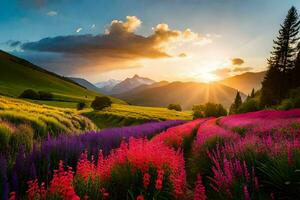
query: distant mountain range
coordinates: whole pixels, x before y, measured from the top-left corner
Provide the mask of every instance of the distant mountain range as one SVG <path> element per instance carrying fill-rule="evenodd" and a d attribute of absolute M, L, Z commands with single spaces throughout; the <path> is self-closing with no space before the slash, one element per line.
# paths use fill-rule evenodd
<path fill-rule="evenodd" d="M 150 85 L 156 82 L 148 78 L 141 77 L 137 75 L 135 75 L 131 78 L 127 78 L 114 86 L 113 86 L 111 90 L 106 93 L 109 94 L 118 94 L 126 92 L 138 87 L 142 85 Z M 103 91 L 103 88 L 102 89 Z"/>
<path fill-rule="evenodd" d="M 185 109 L 191 109 L 193 105 L 198 104 L 203 104 L 207 102 L 214 102 L 223 104 L 224 106 L 228 108 L 234 100 L 237 90 L 227 86 L 221 84 L 215 83 L 208 84 L 204 83 L 188 82 L 159 82 L 149 86 L 143 86 L 125 93 L 114 95 L 112 95 L 116 97 L 126 101 L 132 104 L 138 105 L 149 106 L 160 106 L 165 107 L 171 103 L 179 104 Z M 246 95 L 242 93 L 242 98 L 246 98 Z"/>
<path fill-rule="evenodd" d="M 181 105 L 185 109 L 191 109 L 194 104 L 203 104 L 209 101 L 222 104 L 228 108 L 234 100 L 237 90 L 241 92 L 242 98 L 246 98 L 246 94 L 249 94 L 253 88 L 257 90 L 261 88 L 261 84 L 266 72 L 262 71 L 263 72 L 247 72 L 243 74 L 227 78 L 223 80 L 210 84 L 194 82 L 170 82 L 166 81 L 156 82 L 148 78 L 142 77 L 135 75 L 122 81 L 111 80 L 109 81 L 97 83 L 97 86 L 102 86 L 102 88 L 97 88 L 87 81 L 72 79 L 90 90 L 96 91 L 100 91 L 103 93 L 108 94 L 126 101 L 131 104 L 147 106 L 161 106 L 165 107 L 171 103 L 176 103 Z"/>
<path fill-rule="evenodd" d="M 256 90 L 260 89 L 261 87 L 261 83 L 266 73 L 266 71 L 263 71 L 259 72 L 247 72 L 240 75 L 235 75 L 237 76 L 230 77 L 218 82 L 229 87 L 231 87 L 243 92 L 243 93 L 248 94 L 250 94 L 253 88 Z"/>

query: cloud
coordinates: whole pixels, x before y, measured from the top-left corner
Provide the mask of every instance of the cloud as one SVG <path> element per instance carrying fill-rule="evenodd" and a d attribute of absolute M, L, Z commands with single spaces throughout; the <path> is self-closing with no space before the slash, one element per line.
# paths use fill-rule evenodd
<path fill-rule="evenodd" d="M 234 72 L 244 72 L 253 70 L 253 68 L 251 67 L 237 67 L 232 70 Z"/>
<path fill-rule="evenodd" d="M 51 16 L 55 16 L 58 15 L 57 11 L 51 11 L 47 12 L 47 15 L 53 17 Z"/>
<path fill-rule="evenodd" d="M 15 48 L 21 45 L 22 44 L 21 41 L 10 40 L 6 42 L 6 46 L 7 45 L 12 48 Z"/>
<path fill-rule="evenodd" d="M 221 78 L 225 78 L 229 76 L 230 76 L 231 70 L 230 68 L 219 68 L 221 69 L 217 69 L 211 72 L 212 73 L 216 75 Z"/>
<path fill-rule="evenodd" d="M 136 34 L 135 31 L 141 26 L 142 22 L 140 19 L 135 16 L 127 16 L 125 21 L 117 20 L 113 20 L 106 29 L 104 34 L 93 35 L 89 34 L 81 35 L 70 35 L 45 38 L 38 41 L 25 43 L 20 46 L 24 52 L 52 53 L 61 55 L 53 60 L 53 56 L 49 58 L 49 64 L 47 64 L 46 55 L 42 64 L 52 67 L 55 66 L 58 72 L 63 68 L 68 68 L 70 72 L 77 71 L 88 71 L 90 70 L 100 72 L 134 67 L 139 66 L 137 62 L 141 59 L 152 59 L 174 57 L 167 52 L 168 47 L 174 42 L 178 41 L 183 42 L 198 42 L 207 38 L 193 32 L 189 29 L 182 31 L 171 29 L 168 24 L 162 23 L 155 26 L 152 33 L 150 35 L 146 36 Z M 83 28 L 77 28 L 76 33 L 80 32 Z M 42 63 L 39 60 L 37 64 Z M 174 55 L 176 58 L 178 55 Z"/>
<path fill-rule="evenodd" d="M 187 57 L 187 54 L 185 53 L 181 53 L 177 56 L 182 58 Z"/>
<path fill-rule="evenodd" d="M 93 24 L 91 25 L 91 29 L 93 29 L 97 26 L 94 24 Z"/>
<path fill-rule="evenodd" d="M 240 58 L 233 58 L 232 60 L 231 58 L 232 65 L 242 65 L 244 62 L 244 60 Z"/>
<path fill-rule="evenodd" d="M 78 32 L 82 31 L 82 28 L 80 27 L 76 29 L 76 33 L 80 33 Z"/>

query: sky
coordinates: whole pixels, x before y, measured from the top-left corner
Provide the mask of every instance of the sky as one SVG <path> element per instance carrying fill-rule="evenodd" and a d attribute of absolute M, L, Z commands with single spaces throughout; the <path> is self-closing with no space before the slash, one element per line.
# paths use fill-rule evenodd
<path fill-rule="evenodd" d="M 122 79 L 133 76 L 135 74 L 151 78 L 157 81 L 163 80 L 174 81 L 192 81 L 207 82 L 250 71 L 256 72 L 267 69 L 267 59 L 272 49 L 272 43 L 289 8 L 293 6 L 300 10 L 300 0 L 295 0 L 0 0 L 0 49 L 26 59 L 46 69 L 65 76 L 72 76 L 84 78 L 94 83 L 111 79 Z"/>

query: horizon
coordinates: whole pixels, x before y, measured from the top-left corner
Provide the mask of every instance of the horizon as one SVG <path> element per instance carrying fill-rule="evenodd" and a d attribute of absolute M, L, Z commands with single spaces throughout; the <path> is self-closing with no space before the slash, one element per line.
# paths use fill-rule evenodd
<path fill-rule="evenodd" d="M 0 21 L 3 27 L 0 36 L 0 49 L 25 59 L 48 70 L 64 76 L 83 78 L 93 83 L 104 81 L 111 79 L 122 80 L 135 74 L 158 81 L 179 81 L 212 82 L 247 72 L 259 72 L 267 69 L 267 59 L 272 49 L 272 43 L 285 16 L 288 9 L 292 6 L 300 9 L 300 2 L 295 0 L 283 1 L 277 0 L 240 2 L 236 0 L 226 1 L 225 5 L 223 0 L 210 1 L 202 0 L 197 1 L 191 0 L 185 2 L 178 0 L 172 2 L 166 1 L 152 1 L 152 5 L 147 1 L 137 1 L 131 0 L 124 2 L 118 1 L 113 3 L 97 2 L 93 0 L 71 4 L 65 0 L 50 2 L 46 0 L 24 0 L 20 1 L 4 1 L 5 6 L 1 6 Z M 80 13 L 81 9 L 88 9 L 89 13 Z M 12 10 L 16 10 L 15 14 L 10 14 Z"/>

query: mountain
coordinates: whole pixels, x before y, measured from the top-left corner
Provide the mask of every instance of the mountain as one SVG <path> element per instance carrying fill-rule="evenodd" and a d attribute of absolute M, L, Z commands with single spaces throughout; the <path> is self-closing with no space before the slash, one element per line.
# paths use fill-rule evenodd
<path fill-rule="evenodd" d="M 99 88 L 108 87 L 113 87 L 122 81 L 119 80 L 111 79 L 109 80 L 95 83 L 94 85 Z"/>
<path fill-rule="evenodd" d="M 227 86 L 220 84 L 216 83 L 208 84 L 204 83 L 188 82 L 173 82 L 169 83 L 163 84 L 161 86 L 153 87 L 148 87 L 137 91 L 133 90 L 125 93 L 114 95 L 114 96 L 126 101 L 130 103 L 135 105 L 152 106 L 160 106 L 165 107 L 172 103 L 179 104 L 185 109 L 191 109 L 193 105 L 198 104 L 204 104 L 210 102 L 220 103 L 228 108 L 234 100 L 237 90 Z M 246 95 L 242 93 L 243 100 L 246 96 Z"/>
<path fill-rule="evenodd" d="M 242 74 L 227 78 L 218 82 L 229 87 L 231 87 L 239 90 L 246 94 L 250 94 L 253 88 L 256 90 L 260 89 L 261 87 L 261 83 L 266 73 L 266 71 L 262 71 L 260 72 L 247 72 Z"/>
<path fill-rule="evenodd" d="M 126 92 L 131 90 L 142 85 L 150 85 L 156 82 L 148 78 L 141 77 L 137 75 L 135 75 L 131 78 L 127 78 L 123 81 L 114 86 L 109 92 L 111 94 L 118 94 Z"/>
<path fill-rule="evenodd" d="M 88 81 L 82 78 L 72 77 L 68 77 L 68 78 L 82 86 L 92 91 L 97 92 L 101 92 L 101 90 L 97 87 Z"/>
<path fill-rule="evenodd" d="M 70 79 L 48 71 L 33 64 L 25 60 L 12 55 L 0 50 L 0 67 L 1 71 L 0 76 L 0 94 L 14 97 L 18 97 L 24 90 L 28 89 L 32 89 L 36 91 L 45 91 L 50 92 L 54 94 L 54 99 L 60 101 L 77 102 L 83 100 L 90 101 L 96 96 L 100 96 L 103 94 L 89 90 L 85 87 L 77 83 Z M 114 102 L 124 102 L 117 99 L 112 98 Z"/>

